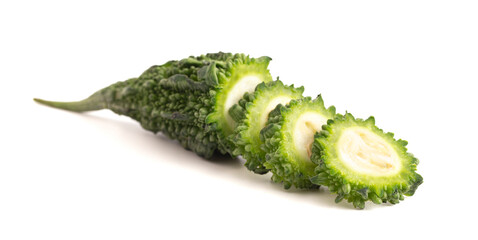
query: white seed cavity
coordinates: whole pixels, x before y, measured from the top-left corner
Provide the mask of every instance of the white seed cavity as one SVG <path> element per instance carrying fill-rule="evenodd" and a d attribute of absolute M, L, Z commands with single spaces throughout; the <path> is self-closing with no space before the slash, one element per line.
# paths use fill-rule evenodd
<path fill-rule="evenodd" d="M 280 96 L 270 100 L 268 106 L 264 109 L 263 113 L 260 118 L 260 127 L 261 129 L 264 128 L 267 122 L 269 114 L 276 106 L 280 104 L 285 105 L 289 103 L 292 99 L 291 97 L 285 96 Z"/>
<path fill-rule="evenodd" d="M 262 82 L 261 78 L 257 76 L 253 75 L 248 75 L 237 81 L 237 83 L 233 86 L 231 90 L 227 95 L 226 101 L 225 102 L 224 115 L 226 118 L 228 124 L 231 129 L 235 129 L 234 128 L 236 124 L 234 120 L 232 119 L 228 113 L 229 109 L 241 99 L 246 92 L 253 92 L 258 84 Z"/>
<path fill-rule="evenodd" d="M 299 155 L 302 159 L 306 159 L 310 160 L 312 144 L 314 140 L 314 135 L 321 130 L 322 125 L 326 124 L 328 118 L 322 115 L 315 112 L 307 112 L 300 115 L 295 124 L 294 135 L 294 142 L 296 150 Z"/>
<path fill-rule="evenodd" d="M 395 150 L 381 137 L 366 128 L 360 127 L 355 127 L 344 130 L 338 142 L 338 147 L 340 158 L 345 164 L 355 171 L 360 173 L 377 176 L 384 176 L 396 174 L 400 170 L 401 166 L 399 158 Z"/>

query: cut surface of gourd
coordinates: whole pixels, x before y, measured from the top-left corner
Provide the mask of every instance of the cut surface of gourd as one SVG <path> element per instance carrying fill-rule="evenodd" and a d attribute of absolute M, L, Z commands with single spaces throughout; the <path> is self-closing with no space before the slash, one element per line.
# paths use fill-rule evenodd
<path fill-rule="evenodd" d="M 270 113 L 277 105 L 284 105 L 288 103 L 293 99 L 302 98 L 303 87 L 296 88 L 293 86 L 286 86 L 281 81 L 277 80 L 271 82 L 259 84 L 253 93 L 249 94 L 245 94 L 238 104 L 234 105 L 230 110 L 230 115 L 238 122 L 234 133 L 231 138 L 231 142 L 236 145 L 233 155 L 241 155 L 246 161 L 245 166 L 250 170 L 261 175 L 269 171 L 262 165 L 265 161 L 265 151 L 260 147 L 263 143 L 260 138 L 260 132 L 265 126 Z"/>
<path fill-rule="evenodd" d="M 229 109 L 241 99 L 245 93 L 249 93 L 253 92 L 257 85 L 265 80 L 259 76 L 255 75 L 246 75 L 238 80 L 236 84 L 232 87 L 227 96 L 225 101 L 223 113 L 226 118 L 229 129 L 235 129 L 236 123 L 231 117 L 228 113 Z"/>
<path fill-rule="evenodd" d="M 395 175 L 401 168 L 401 163 L 395 150 L 385 140 L 366 128 L 360 127 L 355 127 L 344 130 L 338 142 L 338 151 L 340 158 L 348 167 L 360 173 L 380 176 Z"/>
<path fill-rule="evenodd" d="M 323 126 L 323 130 L 316 135 L 313 143 L 311 160 L 318 165 L 311 180 L 314 184 L 327 186 L 331 192 L 338 194 L 336 202 L 346 199 L 358 208 L 365 208 L 365 201 L 371 201 L 377 204 L 388 202 L 394 204 L 404 200 L 404 196 L 412 196 L 419 185 L 423 182 L 423 178 L 416 172 L 418 161 L 412 154 L 408 153 L 406 148 L 407 142 L 403 140 L 395 140 L 392 133 L 387 133 L 375 126 L 375 121 L 372 116 L 366 120 L 357 119 L 348 113 L 343 116 L 337 116 L 334 120 L 330 120 Z"/>
<path fill-rule="evenodd" d="M 226 71 L 218 73 L 218 82 L 219 84 L 215 91 L 215 98 L 211 100 L 213 105 L 214 111 L 206 117 L 206 123 L 217 132 L 219 143 L 219 149 L 223 152 L 233 153 L 235 145 L 228 140 L 233 133 L 237 126 L 237 122 L 230 116 L 229 111 L 245 94 L 252 93 L 258 84 L 265 82 L 271 82 L 272 78 L 267 67 L 271 59 L 267 57 L 253 58 L 246 57 L 227 63 Z"/>
<path fill-rule="evenodd" d="M 322 125 L 327 124 L 328 117 L 316 112 L 305 112 L 299 116 L 295 123 L 295 127 L 293 136 L 293 140 L 298 157 L 299 160 L 306 161 L 310 161 L 311 149 L 314 138 L 315 133 L 321 130 Z"/>
<path fill-rule="evenodd" d="M 322 125 L 326 124 L 327 120 L 333 118 L 335 114 L 335 108 L 330 106 L 329 110 L 325 108 L 322 98 L 320 96 L 316 99 L 305 98 L 298 100 L 293 100 L 286 106 L 279 106 L 270 113 L 268 125 L 261 131 L 261 138 L 264 142 L 263 149 L 267 152 L 265 165 L 273 174 L 272 179 L 276 182 L 283 182 L 285 189 L 294 186 L 297 188 L 315 188 L 309 179 L 313 175 L 316 164 L 310 160 L 311 151 L 311 147 L 316 133 L 321 130 Z"/>

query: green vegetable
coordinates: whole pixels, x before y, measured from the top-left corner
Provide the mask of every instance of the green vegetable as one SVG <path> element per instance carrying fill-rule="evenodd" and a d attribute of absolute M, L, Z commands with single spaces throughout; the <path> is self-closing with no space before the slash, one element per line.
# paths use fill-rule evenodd
<path fill-rule="evenodd" d="M 229 110 L 230 115 L 238 124 L 230 141 L 236 145 L 233 155 L 241 155 L 246 161 L 245 166 L 250 170 L 261 175 L 270 171 L 263 166 L 265 160 L 265 151 L 261 149 L 262 142 L 260 138 L 260 132 L 265 126 L 270 112 L 279 104 L 287 104 L 293 99 L 302 98 L 304 87 L 296 88 L 293 86 L 285 86 L 280 80 L 259 84 L 253 93 L 248 93 L 244 94 L 243 98 Z"/>
<path fill-rule="evenodd" d="M 375 126 L 373 117 L 366 120 L 356 119 L 350 114 L 336 115 L 334 106 L 326 108 L 320 95 L 314 100 L 302 97 L 303 87 L 286 86 L 279 80 L 273 82 L 268 69 L 270 57 L 252 58 L 243 54 L 220 53 L 182 59 L 149 68 L 141 76 L 113 84 L 96 92 L 86 99 L 76 102 L 57 102 L 35 99 L 39 103 L 58 108 L 78 112 L 109 109 L 118 114 L 125 115 L 137 120 L 143 128 L 155 133 L 160 132 L 179 142 L 184 148 L 189 149 L 206 158 L 211 157 L 216 151 L 233 156 L 242 155 L 246 160 L 245 167 L 258 174 L 272 172 L 272 181 L 282 183 L 287 190 L 292 186 L 302 189 L 312 189 L 324 184 L 330 191 L 338 194 L 336 203 L 345 199 L 358 208 L 364 208 L 366 200 L 379 204 L 386 202 L 397 203 L 406 196 L 412 196 L 424 179 L 416 172 L 418 160 L 406 151 L 406 141 L 393 139 L 393 133 L 385 133 Z"/>
<path fill-rule="evenodd" d="M 375 125 L 374 117 L 370 117 L 366 120 L 356 119 L 350 114 L 346 114 L 328 122 L 320 133 L 315 136 L 311 158 L 318 166 L 315 171 L 316 175 L 310 179 L 315 184 L 328 186 L 330 191 L 338 194 L 336 202 L 346 199 L 358 208 L 364 208 L 365 202 L 369 200 L 377 204 L 388 202 L 394 204 L 404 199 L 404 195 L 412 196 L 419 185 L 423 182 L 423 178 L 416 172 L 418 161 L 412 154 L 408 153 L 406 148 L 407 142 L 403 140 L 395 140 L 392 133 L 385 133 Z"/>
<path fill-rule="evenodd" d="M 177 139 L 185 148 L 189 149 L 206 158 L 211 157 L 217 149 L 222 153 L 232 152 L 230 142 L 225 139 L 233 132 L 235 124 L 228 115 L 227 110 L 246 92 L 252 92 L 257 84 L 273 80 L 267 68 L 270 58 L 264 57 L 254 59 L 243 54 L 217 53 L 188 58 L 178 61 L 170 61 L 163 65 L 151 67 L 139 77 L 116 83 L 98 91 L 86 99 L 78 102 L 55 102 L 35 99 L 37 102 L 54 107 L 79 112 L 103 109 L 109 109 L 118 114 L 129 116 L 139 122 L 142 127 L 155 133 L 161 132 L 173 139 Z"/>
<path fill-rule="evenodd" d="M 316 165 L 310 159 L 311 149 L 315 133 L 321 130 L 322 125 L 326 124 L 327 120 L 333 118 L 335 114 L 335 108 L 332 106 L 326 109 L 321 96 L 318 96 L 314 101 L 309 97 L 297 100 L 292 100 L 287 106 L 279 105 L 270 113 L 268 122 L 266 126 L 261 132 L 260 136 L 263 143 L 262 147 L 266 154 L 266 161 L 263 165 L 273 173 L 272 178 L 274 182 L 282 182 L 287 189 L 294 185 L 297 188 L 314 188 L 318 187 L 310 182 L 309 178 L 313 176 Z"/>

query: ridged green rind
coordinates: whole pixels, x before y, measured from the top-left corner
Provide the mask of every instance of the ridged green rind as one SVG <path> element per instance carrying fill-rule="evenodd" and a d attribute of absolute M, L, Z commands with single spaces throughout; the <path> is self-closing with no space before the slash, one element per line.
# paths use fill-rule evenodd
<path fill-rule="evenodd" d="M 271 82 L 263 83 L 258 85 L 253 93 L 246 93 L 240 101 L 229 110 L 229 113 L 238 124 L 234 132 L 230 137 L 230 142 L 235 145 L 232 155 L 236 156 L 241 155 L 246 160 L 245 165 L 248 169 L 258 174 L 264 174 L 269 171 L 264 165 L 266 152 L 260 147 L 263 143 L 260 138 L 260 130 L 264 127 L 261 122 L 263 118 L 267 118 L 269 114 L 266 110 L 273 100 L 278 98 L 291 99 L 297 99 L 302 98 L 304 87 L 295 88 L 294 85 L 286 86 L 279 80 Z"/>
<path fill-rule="evenodd" d="M 127 105 L 139 97 L 142 97 L 141 114 L 132 116 L 136 120 L 140 121 L 144 128 L 155 132 L 160 131 L 173 139 L 177 139 L 184 147 L 193 151 L 204 157 L 210 158 L 216 150 L 226 155 L 232 147 L 226 140 L 227 133 L 223 129 L 224 117 L 218 114 L 222 112 L 223 100 L 228 91 L 243 73 L 260 73 L 268 81 L 271 77 L 267 68 L 270 61 L 270 57 L 252 58 L 243 54 L 217 53 L 195 57 L 191 57 L 178 61 L 170 61 L 164 65 L 152 67 L 140 76 L 137 81 L 143 85 L 134 87 L 143 93 L 133 95 L 131 101 L 126 101 Z M 152 91 L 147 91 L 148 87 L 152 87 Z"/>
<path fill-rule="evenodd" d="M 226 109 L 225 103 L 228 95 L 238 81 L 247 76 L 256 76 L 263 82 L 269 82 L 273 80 L 268 69 L 268 66 L 271 59 L 268 57 L 252 58 L 245 55 L 239 55 L 232 60 L 227 62 L 225 68 L 218 68 L 217 77 L 218 75 L 218 84 L 215 88 L 215 94 L 213 98 L 211 98 L 212 104 L 212 110 L 208 115 L 206 121 L 213 130 L 217 133 L 218 139 L 218 150 L 222 153 L 232 153 L 236 146 L 227 139 L 234 133 L 235 126 L 231 126 L 227 119 L 229 115 L 229 109 Z"/>
<path fill-rule="evenodd" d="M 196 57 L 192 56 L 178 61 L 170 61 L 162 65 L 152 66 L 139 77 L 116 83 L 98 91 L 85 100 L 77 102 L 55 102 L 35 99 L 37 102 L 54 107 L 79 112 L 103 109 L 109 109 L 118 114 L 128 116 L 138 121 L 144 129 L 157 133 L 161 132 L 172 139 L 178 140 L 184 148 L 194 151 L 199 155 L 208 158 L 212 156 L 216 150 L 227 154 L 224 134 L 218 125 L 223 119 L 209 117 L 216 114 L 218 103 L 217 99 L 226 94 L 228 85 L 238 72 L 253 71 L 259 71 L 271 78 L 267 68 L 270 58 L 266 57 L 255 59 L 242 54 L 235 54 L 219 52 Z"/>
<path fill-rule="evenodd" d="M 144 129 L 157 133 L 161 132 L 170 138 L 178 141 L 185 148 L 193 151 L 200 155 L 209 159 L 218 148 L 218 133 L 209 127 L 205 119 L 212 110 L 214 105 L 212 100 L 215 96 L 215 90 L 218 85 L 217 74 L 218 69 L 224 69 L 227 63 L 241 56 L 228 53 L 217 53 L 185 58 L 179 61 L 170 61 L 165 64 L 151 67 L 139 77 L 116 83 L 99 91 L 107 104 L 107 108 L 119 114 L 128 116 L 138 121 Z"/>
<path fill-rule="evenodd" d="M 319 187 L 310 181 L 310 177 L 313 176 L 314 170 L 317 165 L 308 159 L 301 159 L 294 148 L 293 139 L 293 135 L 294 127 L 286 127 L 290 124 L 294 125 L 292 121 L 303 113 L 310 111 L 321 115 L 328 119 L 334 118 L 335 114 L 335 107 L 332 106 L 326 109 L 321 96 L 318 96 L 314 101 L 309 97 L 297 100 L 292 100 L 287 106 L 279 105 L 269 114 L 269 119 L 267 124 L 260 134 L 261 140 L 264 144 L 260 147 L 266 152 L 266 161 L 263 165 L 272 172 L 272 179 L 274 182 L 283 183 L 284 188 L 287 189 L 293 186 L 300 189 L 310 189 Z"/>
<path fill-rule="evenodd" d="M 310 179 L 315 184 L 327 186 L 331 192 L 338 194 L 335 202 L 339 202 L 344 199 L 352 203 L 356 208 L 363 209 L 366 201 L 371 201 L 377 204 L 388 202 L 394 204 L 399 203 L 400 200 L 404 200 L 404 196 L 412 196 L 417 188 L 423 182 L 423 178 L 415 171 L 419 162 L 412 154 L 408 153 L 406 148 L 407 142 L 403 140 L 395 140 L 392 133 L 387 133 L 375 126 L 375 119 L 371 117 L 365 120 L 355 118 L 348 113 L 344 116 L 339 115 L 333 120 L 329 120 L 327 125 L 324 125 L 322 131 L 316 134 L 313 145 L 311 160 L 318 164 L 315 170 L 315 176 Z M 343 131 L 348 128 L 357 126 L 368 129 L 386 141 L 396 152 L 402 164 L 401 170 L 396 174 L 392 176 L 366 176 L 362 173 L 357 173 L 345 164 L 342 164 L 338 150 L 338 142 Z"/>

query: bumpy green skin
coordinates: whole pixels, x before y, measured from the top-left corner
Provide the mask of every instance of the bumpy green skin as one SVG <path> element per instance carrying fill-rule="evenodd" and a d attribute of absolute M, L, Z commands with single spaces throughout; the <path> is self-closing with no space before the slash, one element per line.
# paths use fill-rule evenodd
<path fill-rule="evenodd" d="M 313 176 L 316 165 L 308 159 L 303 159 L 295 153 L 292 133 L 293 134 L 294 129 L 287 128 L 286 125 L 290 120 L 296 118 L 302 113 L 310 111 L 318 113 L 328 119 L 334 118 L 335 114 L 335 107 L 332 106 L 326 109 L 322 98 L 320 95 L 314 100 L 309 97 L 297 100 L 293 100 L 285 106 L 279 105 L 270 113 L 267 125 L 260 133 L 261 140 L 264 144 L 260 147 L 266 152 L 266 161 L 263 165 L 272 172 L 272 179 L 274 182 L 283 183 L 284 188 L 288 189 L 293 186 L 299 189 L 310 189 L 319 187 L 311 182 L 309 178 Z"/>
<path fill-rule="evenodd" d="M 366 120 L 356 119 L 348 113 L 344 116 L 339 115 L 333 120 L 329 120 L 327 125 L 324 125 L 322 131 L 316 134 L 312 150 L 311 160 L 318 164 L 315 170 L 316 175 L 310 179 L 315 184 L 327 186 L 331 192 L 338 194 L 336 201 L 337 203 L 345 199 L 353 204 L 356 208 L 363 209 L 366 201 L 371 201 L 377 204 L 389 202 L 395 204 L 404 199 L 404 196 L 412 196 L 419 185 L 423 182 L 423 178 L 416 172 L 418 161 L 412 154 L 408 153 L 406 148 L 407 142 L 403 140 L 395 140 L 392 133 L 387 133 L 375 126 L 375 122 L 373 116 Z M 366 176 L 362 173 L 354 173 L 353 169 L 348 168 L 345 164 L 341 164 L 340 155 L 337 148 L 337 143 L 343 131 L 348 128 L 357 126 L 367 128 L 385 140 L 391 145 L 398 155 L 402 164 L 402 170 L 393 176 Z"/>
<path fill-rule="evenodd" d="M 295 88 L 294 85 L 286 86 L 279 80 L 271 82 L 259 84 L 253 93 L 246 93 L 242 99 L 229 110 L 229 113 L 238 124 L 233 134 L 230 138 L 231 143 L 235 144 L 235 149 L 232 155 L 236 156 L 241 155 L 246 161 L 245 166 L 250 170 L 258 174 L 266 174 L 269 170 L 264 167 L 266 152 L 260 148 L 263 143 L 260 138 L 260 132 L 264 126 L 261 126 L 261 118 L 266 117 L 270 114 L 265 112 L 271 101 L 279 97 L 294 99 L 302 98 L 304 87 Z"/>
<path fill-rule="evenodd" d="M 178 61 L 170 61 L 163 65 L 153 66 L 147 70 L 139 78 L 133 78 L 123 82 L 119 82 L 100 90 L 85 100 L 77 102 L 54 102 L 37 99 L 34 100 L 47 105 L 78 112 L 102 109 L 109 109 L 118 114 L 125 115 L 137 120 L 144 129 L 157 133 L 161 132 L 171 138 L 179 141 L 184 148 L 189 149 L 204 157 L 210 158 L 217 149 L 224 154 L 228 152 L 229 147 L 219 123 L 223 119 L 211 117 L 217 115 L 218 95 L 227 94 L 224 90 L 235 77 L 239 77 L 235 73 L 240 70 L 259 71 L 267 80 L 271 78 L 267 68 L 270 58 L 264 57 L 256 59 L 240 54 L 221 53 L 202 55 L 198 57 L 191 57 Z"/>
<path fill-rule="evenodd" d="M 119 114 L 128 116 L 138 121 L 142 127 L 155 133 L 161 132 L 173 139 L 178 140 L 184 148 L 189 149 L 208 159 L 216 151 L 233 155 L 242 154 L 247 160 L 246 167 L 258 173 L 264 173 L 270 170 L 273 174 L 273 181 L 283 183 L 286 189 L 292 186 L 299 188 L 315 188 L 319 185 L 329 186 L 330 191 L 338 194 L 336 202 L 346 199 L 358 208 L 364 208 L 365 202 L 369 200 L 378 204 L 386 202 L 397 203 L 406 196 L 412 196 L 424 179 L 416 172 L 418 161 L 406 149 L 406 141 L 394 139 L 392 133 L 385 133 L 375 126 L 373 118 L 365 120 L 355 119 L 350 113 L 329 121 L 315 137 L 312 150 L 311 163 L 296 161 L 290 137 L 291 129 L 283 128 L 287 119 L 301 113 L 304 108 L 309 107 L 333 118 L 336 110 L 332 107 L 326 110 L 321 97 L 313 101 L 309 99 L 294 100 L 286 107 L 279 105 L 270 113 L 267 125 L 260 133 L 261 152 L 257 150 L 258 144 L 247 142 L 248 134 L 245 130 L 251 127 L 250 116 L 251 107 L 265 92 L 267 84 L 261 84 L 253 94 L 245 94 L 243 99 L 229 111 L 224 107 L 224 100 L 234 84 L 240 77 L 249 74 L 259 76 L 263 82 L 273 81 L 267 68 L 270 58 L 264 57 L 255 59 L 241 54 L 215 53 L 168 62 L 162 65 L 151 67 L 139 77 L 116 83 L 98 91 L 85 100 L 76 102 L 57 102 L 35 99 L 37 102 L 54 107 L 78 112 L 107 109 Z M 351 178 L 355 174 L 344 174 L 344 169 L 337 168 L 333 163 L 338 161 L 336 143 L 342 130 L 351 126 L 362 126 L 370 129 L 393 145 L 402 160 L 404 170 L 394 177 L 377 181 L 385 184 L 373 184 L 373 177 L 367 178 L 368 183 Z M 227 122 L 224 116 L 226 111 L 240 124 L 235 131 Z M 302 89 L 298 90 L 291 87 L 285 89 L 302 93 Z"/>

